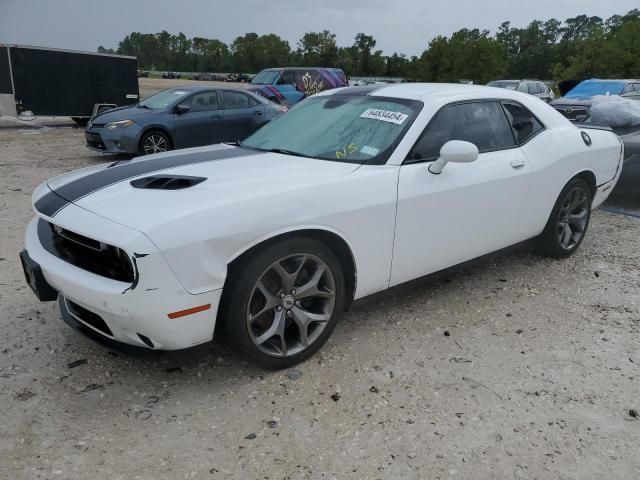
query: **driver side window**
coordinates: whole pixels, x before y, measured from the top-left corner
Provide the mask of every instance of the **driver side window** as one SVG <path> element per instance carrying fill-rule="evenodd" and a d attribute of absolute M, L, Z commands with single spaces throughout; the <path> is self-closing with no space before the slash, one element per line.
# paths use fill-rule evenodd
<path fill-rule="evenodd" d="M 440 150 L 445 143 L 451 140 L 460 140 L 470 142 L 477 146 L 480 153 L 515 147 L 515 140 L 502 108 L 498 102 L 492 101 L 488 102 L 471 102 L 451 105 L 444 108 L 430 121 L 422 135 L 410 153 L 407 161 L 411 163 L 436 160 L 440 154 Z"/>

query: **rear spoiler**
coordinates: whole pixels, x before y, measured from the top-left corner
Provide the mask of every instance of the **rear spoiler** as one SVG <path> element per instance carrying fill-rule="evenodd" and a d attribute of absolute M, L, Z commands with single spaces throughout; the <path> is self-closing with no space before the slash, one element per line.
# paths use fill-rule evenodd
<path fill-rule="evenodd" d="M 605 124 L 598 123 L 580 122 L 573 122 L 573 124 L 577 127 L 581 129 L 601 130 L 608 131 L 613 131 L 613 129 L 609 126 Z"/>

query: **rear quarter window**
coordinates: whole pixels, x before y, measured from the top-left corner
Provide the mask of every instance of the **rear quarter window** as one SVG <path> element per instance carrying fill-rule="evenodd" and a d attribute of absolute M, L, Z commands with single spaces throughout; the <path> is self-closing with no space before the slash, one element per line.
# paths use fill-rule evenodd
<path fill-rule="evenodd" d="M 518 103 L 510 102 L 503 102 L 503 106 L 511 128 L 518 144 L 523 144 L 543 130 L 545 128 L 540 121 L 526 108 Z"/>

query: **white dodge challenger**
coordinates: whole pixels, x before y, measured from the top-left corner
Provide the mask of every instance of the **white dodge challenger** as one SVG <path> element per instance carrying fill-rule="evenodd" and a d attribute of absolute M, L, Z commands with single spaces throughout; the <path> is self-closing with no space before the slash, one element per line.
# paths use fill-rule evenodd
<path fill-rule="evenodd" d="M 110 340 L 152 349 L 181 349 L 212 340 L 217 325 L 246 357 L 267 368 L 284 368 L 306 359 L 321 347 L 334 330 L 340 314 L 353 300 L 535 237 L 544 254 L 563 258 L 575 252 L 585 237 L 592 209 L 605 201 L 622 171 L 623 147 L 618 137 L 608 130 L 573 125 L 557 111 L 535 97 L 503 89 L 445 84 L 407 84 L 348 88 L 323 92 L 304 101 L 239 144 L 182 150 L 82 169 L 53 179 L 39 186 L 32 196 L 36 216 L 26 230 L 26 249 L 20 254 L 27 281 L 42 302 L 58 300 L 64 320 Z"/>

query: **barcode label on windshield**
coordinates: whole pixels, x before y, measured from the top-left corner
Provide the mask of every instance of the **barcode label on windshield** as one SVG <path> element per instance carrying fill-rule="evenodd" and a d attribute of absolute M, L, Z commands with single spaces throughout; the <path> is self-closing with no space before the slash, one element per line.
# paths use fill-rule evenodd
<path fill-rule="evenodd" d="M 408 118 L 408 115 L 397 112 L 379 109 L 368 109 L 359 117 L 379 120 L 400 125 Z"/>

